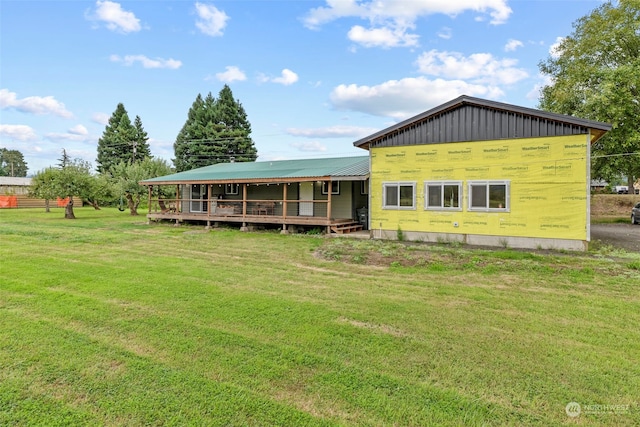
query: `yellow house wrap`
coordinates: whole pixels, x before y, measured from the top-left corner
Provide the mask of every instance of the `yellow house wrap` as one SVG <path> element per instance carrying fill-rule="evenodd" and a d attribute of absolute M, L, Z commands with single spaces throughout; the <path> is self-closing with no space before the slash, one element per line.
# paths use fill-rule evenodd
<path fill-rule="evenodd" d="M 585 250 L 590 239 L 589 205 L 590 201 L 590 146 L 612 128 L 609 124 L 466 96 L 462 96 L 449 102 L 354 142 L 355 146 L 370 151 L 369 227 L 373 237 L 431 241 L 452 240 L 471 244 L 533 248 L 541 247 Z"/>
<path fill-rule="evenodd" d="M 587 166 L 589 138 L 583 134 L 559 137 L 540 138 L 375 148 L 371 148 L 371 196 L 370 205 L 371 227 L 386 230 L 418 231 L 506 236 L 539 237 L 587 240 L 587 225 L 589 183 Z M 471 210 L 469 185 L 479 181 L 506 183 L 506 206 Z M 457 208 L 438 210 L 429 208 L 426 203 L 426 184 L 439 182 L 460 183 L 461 191 Z M 383 205 L 383 183 L 398 182 L 415 184 L 415 203 L 411 209 L 385 209 Z"/>

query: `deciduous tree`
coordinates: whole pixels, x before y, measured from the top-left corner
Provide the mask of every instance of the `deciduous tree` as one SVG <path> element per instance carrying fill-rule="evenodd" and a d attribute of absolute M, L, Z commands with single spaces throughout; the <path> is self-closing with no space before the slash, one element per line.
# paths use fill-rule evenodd
<path fill-rule="evenodd" d="M 613 125 L 612 130 L 592 147 L 592 175 L 596 178 L 611 180 L 619 176 L 627 176 L 629 188 L 640 174 L 640 4 L 637 0 L 620 0 L 616 2 L 608 1 L 574 23 L 574 32 L 562 40 L 557 49 L 544 61 L 540 63 L 540 71 L 551 79 L 551 83 L 542 89 L 540 108 L 551 111 L 609 123 Z"/>
<path fill-rule="evenodd" d="M 129 210 L 131 215 L 138 215 L 137 211 L 142 197 L 147 194 L 147 187 L 140 185 L 139 182 L 150 178 L 171 174 L 172 170 L 168 163 L 162 159 L 155 159 L 147 158 L 141 161 L 133 163 L 129 162 L 121 162 L 113 167 L 111 172 L 116 192 L 125 196 Z"/>
<path fill-rule="evenodd" d="M 0 148 L 0 176 L 22 177 L 26 177 L 28 168 L 22 153 L 17 150 L 9 150 L 5 148 Z"/>
<path fill-rule="evenodd" d="M 65 208 L 65 218 L 70 219 L 75 219 L 74 209 L 74 197 L 87 200 L 94 198 L 94 193 L 96 188 L 95 177 L 90 173 L 91 168 L 90 164 L 80 159 L 76 159 L 67 163 L 65 167 L 51 168 L 46 169 L 38 173 L 34 179 L 30 194 L 49 200 L 57 198 L 65 199 L 68 198 L 69 200 Z"/>
<path fill-rule="evenodd" d="M 45 200 L 45 210 L 48 214 L 50 211 L 50 200 L 57 199 L 57 194 L 54 185 L 54 180 L 57 179 L 58 174 L 56 169 L 50 167 L 40 171 L 35 174 L 31 181 L 31 185 L 29 189 L 29 196 L 31 197 L 43 199 Z"/>

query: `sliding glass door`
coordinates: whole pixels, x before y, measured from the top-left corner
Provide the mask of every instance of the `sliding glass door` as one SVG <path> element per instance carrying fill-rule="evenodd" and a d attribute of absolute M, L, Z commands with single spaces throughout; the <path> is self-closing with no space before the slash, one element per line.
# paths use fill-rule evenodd
<path fill-rule="evenodd" d="M 207 212 L 207 185 L 201 184 L 193 184 L 191 187 L 191 193 L 190 212 Z"/>

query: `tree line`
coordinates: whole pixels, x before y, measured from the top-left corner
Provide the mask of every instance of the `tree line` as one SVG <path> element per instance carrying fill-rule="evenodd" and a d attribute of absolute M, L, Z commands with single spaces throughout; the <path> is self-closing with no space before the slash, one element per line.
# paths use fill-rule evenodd
<path fill-rule="evenodd" d="M 97 175 L 92 173 L 90 163 L 80 159 L 71 159 L 64 149 L 57 165 L 42 170 L 32 178 L 31 196 L 50 200 L 58 198 L 69 199 L 65 211 L 65 218 L 76 218 L 73 209 L 75 196 L 99 209 L 102 204 L 117 203 L 117 199 L 121 197 L 121 210 L 125 201 L 131 215 L 136 215 L 143 196 L 147 194 L 147 188 L 137 184 L 143 180 L 217 163 L 255 161 L 257 157 L 257 151 L 250 136 L 251 127 L 244 109 L 239 101 L 234 99 L 231 89 L 226 84 L 216 99 L 210 93 L 204 98 L 199 94 L 188 112 L 187 119 L 176 139 L 174 146 L 175 156 L 173 160 L 174 168 L 165 160 L 152 158 L 148 135 L 143 126 L 141 118 L 137 115 L 132 123 L 124 105 L 119 103 L 110 118 L 101 137 L 98 141 L 96 164 Z"/>

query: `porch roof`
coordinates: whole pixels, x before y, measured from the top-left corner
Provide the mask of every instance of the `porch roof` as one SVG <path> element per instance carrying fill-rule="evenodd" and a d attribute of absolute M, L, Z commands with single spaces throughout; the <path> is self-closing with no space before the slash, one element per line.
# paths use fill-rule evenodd
<path fill-rule="evenodd" d="M 192 183 L 224 183 L 283 182 L 306 181 L 321 179 L 336 181 L 355 180 L 366 180 L 369 175 L 369 156 L 364 156 L 350 157 L 270 161 L 221 163 L 178 173 L 145 180 L 140 182 L 141 185 L 177 184 Z"/>

